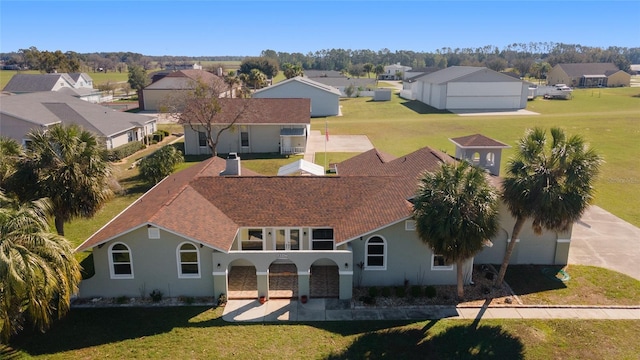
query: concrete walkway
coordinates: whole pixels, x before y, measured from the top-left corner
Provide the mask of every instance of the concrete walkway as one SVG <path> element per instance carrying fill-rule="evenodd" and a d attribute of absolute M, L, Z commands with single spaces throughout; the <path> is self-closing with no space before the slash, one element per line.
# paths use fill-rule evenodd
<path fill-rule="evenodd" d="M 502 307 L 462 307 L 438 305 L 414 307 L 378 308 L 351 308 L 349 302 L 342 301 L 335 299 L 310 299 L 305 305 L 296 300 L 278 299 L 272 299 L 263 304 L 256 300 L 229 300 L 225 307 L 222 318 L 228 322 L 237 322 L 334 321 L 371 320 L 422 320 L 447 318 L 452 319 L 604 319 L 640 319 L 640 306 L 609 306 L 605 307 L 591 306 L 524 306 Z"/>

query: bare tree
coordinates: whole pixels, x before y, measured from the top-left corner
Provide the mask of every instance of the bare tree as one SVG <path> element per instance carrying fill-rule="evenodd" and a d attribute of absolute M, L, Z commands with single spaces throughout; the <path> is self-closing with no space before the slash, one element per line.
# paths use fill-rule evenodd
<path fill-rule="evenodd" d="M 221 136 L 224 132 L 233 128 L 240 118 L 249 115 L 250 99 L 242 98 L 220 98 L 226 91 L 226 85 L 224 81 L 206 81 L 200 78 L 195 81 L 190 81 L 188 88 L 182 91 L 174 91 L 171 97 L 166 99 L 164 107 L 171 117 L 180 124 L 188 126 L 195 133 L 206 138 L 206 145 L 214 156 L 218 155 L 217 149 Z"/>

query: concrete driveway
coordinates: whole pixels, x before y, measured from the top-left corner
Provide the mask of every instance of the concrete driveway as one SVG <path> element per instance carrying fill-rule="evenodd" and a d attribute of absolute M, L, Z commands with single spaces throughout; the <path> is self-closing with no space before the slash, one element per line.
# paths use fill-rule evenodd
<path fill-rule="evenodd" d="M 640 280 L 640 229 L 618 218 L 612 214 L 596 206 L 590 206 L 585 213 L 580 221 L 574 224 L 568 262 L 574 264 L 598 266 L 620 272 Z"/>
<path fill-rule="evenodd" d="M 307 161 L 314 162 L 314 157 L 316 152 L 325 152 L 325 145 L 326 147 L 326 152 L 364 152 L 373 149 L 373 145 L 366 135 L 333 135 L 329 131 L 329 141 L 325 141 L 325 135 L 319 131 L 315 130 L 310 132 L 307 142 L 306 152 L 303 158 Z"/>

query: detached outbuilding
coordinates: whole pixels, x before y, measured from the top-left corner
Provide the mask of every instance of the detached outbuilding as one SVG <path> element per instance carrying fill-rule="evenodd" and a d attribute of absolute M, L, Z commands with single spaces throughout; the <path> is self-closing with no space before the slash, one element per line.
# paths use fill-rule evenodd
<path fill-rule="evenodd" d="M 553 67 L 547 75 L 547 81 L 549 85 L 564 84 L 574 87 L 613 87 L 630 86 L 631 75 L 626 72 L 621 70 L 614 63 L 576 63 L 572 64 L 558 64 Z"/>
<path fill-rule="evenodd" d="M 454 66 L 415 78 L 411 86 L 411 97 L 437 109 L 456 110 L 460 109 L 497 110 L 512 110 L 525 108 L 527 104 L 528 83 L 519 79 L 494 71 L 484 67 Z"/>
<path fill-rule="evenodd" d="M 257 91 L 253 94 L 253 98 L 307 98 L 311 100 L 311 117 L 335 116 L 339 114 L 339 99 L 341 94 L 338 89 L 304 77 L 294 77 Z"/>

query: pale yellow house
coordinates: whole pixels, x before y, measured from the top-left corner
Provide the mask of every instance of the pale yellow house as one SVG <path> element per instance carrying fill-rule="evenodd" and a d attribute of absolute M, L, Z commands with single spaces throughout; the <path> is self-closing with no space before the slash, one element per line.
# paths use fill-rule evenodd
<path fill-rule="evenodd" d="M 614 63 L 578 63 L 574 64 L 556 64 L 547 75 L 547 83 L 550 85 L 561 84 L 565 84 L 572 87 L 615 87 L 630 86 L 631 75 L 626 72 L 621 70 Z"/>

